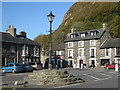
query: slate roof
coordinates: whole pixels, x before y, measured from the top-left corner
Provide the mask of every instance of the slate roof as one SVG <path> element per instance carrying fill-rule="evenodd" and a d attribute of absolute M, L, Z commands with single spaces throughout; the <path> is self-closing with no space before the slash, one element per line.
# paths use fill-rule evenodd
<path fill-rule="evenodd" d="M 36 42 L 28 38 L 19 37 L 19 35 L 16 35 L 16 37 L 14 37 L 8 33 L 2 32 L 0 32 L 0 35 L 2 35 L 2 40 L 0 41 L 4 42 L 15 43 L 19 44 L 23 44 L 34 45 L 39 45 L 37 46 L 41 45 Z"/>
<path fill-rule="evenodd" d="M 78 36 L 74 38 L 72 38 L 68 37 L 65 41 L 65 42 L 74 41 L 85 40 L 96 39 L 100 39 L 103 34 L 104 34 L 106 30 L 103 30 L 101 27 L 100 29 L 96 29 L 83 31 L 75 33 L 76 34 L 78 34 Z M 99 33 L 97 35 L 93 36 L 89 35 L 91 34 L 89 33 L 93 31 L 97 31 Z M 87 33 L 85 37 L 80 37 L 80 33 Z"/>
<path fill-rule="evenodd" d="M 115 38 L 117 39 L 110 39 L 108 40 L 104 43 L 103 44 L 100 48 L 102 49 L 107 48 L 118 48 L 119 47 L 120 49 L 120 38 Z"/>
<path fill-rule="evenodd" d="M 62 43 L 59 44 L 54 47 L 53 46 L 53 50 L 57 51 L 60 50 L 64 50 L 65 49 L 65 45 L 63 41 Z"/>

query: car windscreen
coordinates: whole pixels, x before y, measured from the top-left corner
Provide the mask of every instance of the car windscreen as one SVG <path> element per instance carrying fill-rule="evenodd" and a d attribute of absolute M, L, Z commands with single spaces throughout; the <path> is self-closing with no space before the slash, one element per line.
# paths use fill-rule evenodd
<path fill-rule="evenodd" d="M 23 66 L 21 65 L 16 63 L 15 65 L 18 66 Z"/>

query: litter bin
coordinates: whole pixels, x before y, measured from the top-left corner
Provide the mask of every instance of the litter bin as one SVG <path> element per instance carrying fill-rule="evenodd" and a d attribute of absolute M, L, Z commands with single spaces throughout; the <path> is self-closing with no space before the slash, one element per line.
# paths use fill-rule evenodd
<path fill-rule="evenodd" d="M 58 70 L 58 65 L 57 66 L 56 64 L 55 69 Z"/>

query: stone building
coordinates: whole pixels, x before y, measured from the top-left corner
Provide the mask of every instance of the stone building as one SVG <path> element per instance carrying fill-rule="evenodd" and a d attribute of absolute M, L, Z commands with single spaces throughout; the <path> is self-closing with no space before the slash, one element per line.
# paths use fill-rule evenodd
<path fill-rule="evenodd" d="M 64 51 L 65 53 L 65 46 L 64 42 L 63 42 L 59 44 L 54 47 L 53 48 L 54 55 L 56 55 L 60 57 L 62 59 L 64 59 L 65 55 Z"/>
<path fill-rule="evenodd" d="M 10 28 L 5 31 L 7 32 L 0 32 L 0 33 L 2 36 L 2 41 L 1 39 L 2 45 L 2 66 L 6 64 L 6 63 L 13 62 L 21 63 L 36 62 L 40 62 L 40 54 L 39 49 L 40 51 L 40 45 L 32 40 L 31 41 L 28 37 L 27 39 L 27 35 L 26 32 L 22 31 L 21 31 L 18 36 L 16 33 L 16 28 L 13 28 L 15 27 L 11 25 L 11 26 L 8 27 Z"/>
<path fill-rule="evenodd" d="M 104 43 L 102 44 L 101 49 L 104 49 L 104 56 L 100 58 L 102 59 L 107 61 L 105 62 L 110 61 L 113 63 L 117 63 L 120 64 L 120 38 L 115 38 L 117 39 L 109 39 Z M 106 62 L 102 63 L 103 64 Z"/>
<path fill-rule="evenodd" d="M 104 65 L 101 63 L 104 63 L 104 64 L 109 63 L 111 63 L 111 61 L 106 61 L 106 59 L 102 58 L 100 58 L 104 56 L 104 50 L 99 48 L 101 47 L 101 45 L 107 40 L 112 38 L 110 34 L 108 29 L 107 28 L 107 24 L 105 23 L 103 23 L 103 28 L 97 29 L 89 30 L 78 32 L 76 32 L 76 29 L 72 28 L 71 31 L 71 33 L 69 33 L 67 39 L 65 41 L 65 60 L 67 60 L 69 65 L 73 65 L 74 68 L 82 68 L 83 64 L 84 65 L 87 67 L 91 67 L 89 66 L 94 65 L 96 67 L 101 67 L 99 66 Z M 106 63 L 105 63 L 103 62 L 106 62 Z"/>

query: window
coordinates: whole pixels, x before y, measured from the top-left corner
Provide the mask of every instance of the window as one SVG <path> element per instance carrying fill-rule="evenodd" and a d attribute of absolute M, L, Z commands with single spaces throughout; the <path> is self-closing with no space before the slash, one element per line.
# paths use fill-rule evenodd
<path fill-rule="evenodd" d="M 96 56 L 93 54 L 95 53 L 94 50 L 95 49 L 91 49 L 91 57 L 92 57 Z"/>
<path fill-rule="evenodd" d="M 39 55 L 39 48 L 37 48 L 37 52 L 36 53 L 38 57 Z"/>
<path fill-rule="evenodd" d="M 10 51 L 11 53 L 15 53 L 15 46 L 10 46 Z"/>
<path fill-rule="evenodd" d="M 22 56 L 25 56 L 25 44 L 22 48 Z"/>
<path fill-rule="evenodd" d="M 73 33 L 71 36 L 70 34 L 70 38 L 74 38 L 74 37 Z"/>
<path fill-rule="evenodd" d="M 91 34 L 89 35 L 93 36 L 97 35 L 98 32 L 97 31 L 93 31 L 89 33 Z"/>
<path fill-rule="evenodd" d="M 13 67 L 14 65 L 13 64 L 9 64 L 9 67 Z"/>
<path fill-rule="evenodd" d="M 78 56 L 80 57 L 84 57 L 84 48 L 80 48 L 82 49 L 78 49 Z"/>
<path fill-rule="evenodd" d="M 116 48 L 116 56 L 120 56 L 120 48 Z"/>
<path fill-rule="evenodd" d="M 95 46 L 96 45 L 96 41 L 94 40 L 90 40 L 90 46 Z"/>
<path fill-rule="evenodd" d="M 73 42 L 68 42 L 68 47 L 73 47 Z"/>
<path fill-rule="evenodd" d="M 105 49 L 105 56 L 111 56 L 111 49 Z"/>
<path fill-rule="evenodd" d="M 8 67 L 10 65 L 5 65 L 5 67 Z"/>
<path fill-rule="evenodd" d="M 79 41 L 78 43 L 78 47 L 84 47 L 84 41 Z"/>
<path fill-rule="evenodd" d="M 34 55 L 35 57 L 36 55 L 37 49 L 36 45 L 33 49 Z"/>
<path fill-rule="evenodd" d="M 85 33 L 81 33 L 80 36 L 81 37 L 85 37 Z"/>
<path fill-rule="evenodd" d="M 25 47 L 26 53 L 27 56 L 28 54 L 28 47 L 29 46 Z"/>
<path fill-rule="evenodd" d="M 73 50 L 71 49 L 69 50 L 68 51 L 68 58 L 73 58 Z"/>
<path fill-rule="evenodd" d="M 96 48 L 90 48 L 90 56 L 92 57 L 96 57 Z"/>
<path fill-rule="evenodd" d="M 73 34 L 72 35 L 71 33 L 70 38 L 74 38 L 78 36 L 78 34 L 76 33 Z"/>

